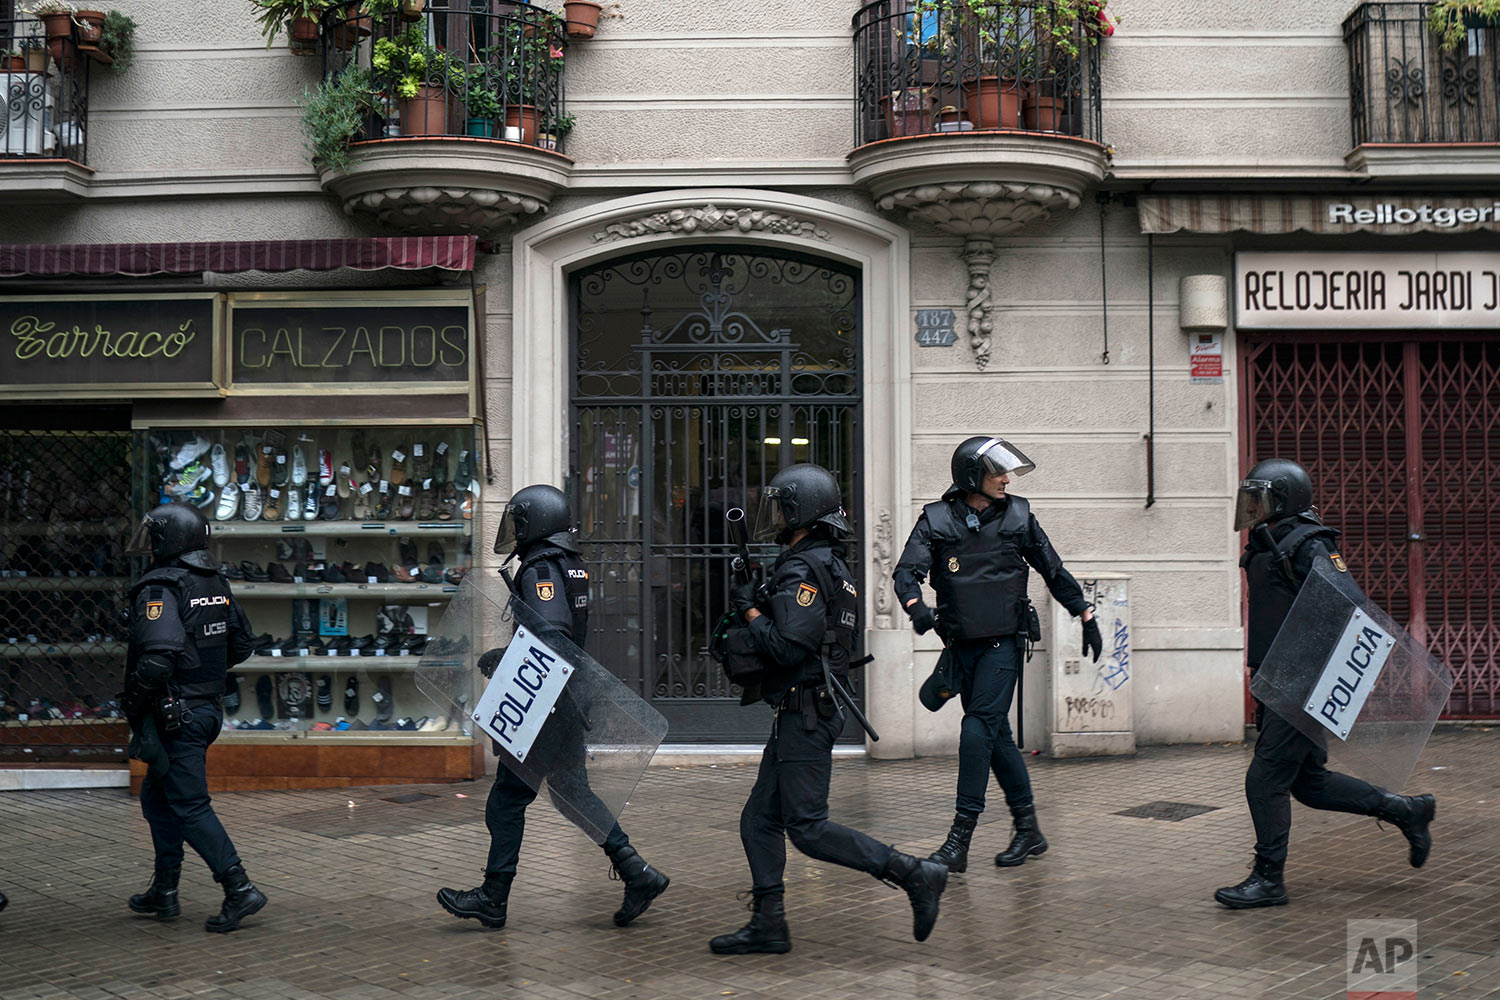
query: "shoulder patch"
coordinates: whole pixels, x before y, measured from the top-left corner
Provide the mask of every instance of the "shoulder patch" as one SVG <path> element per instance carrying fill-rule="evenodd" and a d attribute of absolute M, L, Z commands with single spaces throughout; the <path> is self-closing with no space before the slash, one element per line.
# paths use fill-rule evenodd
<path fill-rule="evenodd" d="M 806 607 L 810 606 L 818 595 L 818 589 L 813 585 L 806 582 L 799 584 L 795 597 L 797 604 L 802 607 Z"/>
<path fill-rule="evenodd" d="M 1347 565 L 1338 552 L 1334 552 L 1329 555 L 1329 559 L 1337 571 L 1341 573 L 1348 573 Z"/>
<path fill-rule="evenodd" d="M 548 581 L 540 581 L 536 583 L 536 588 L 538 599 L 542 601 L 550 601 L 554 599 L 555 593 L 555 583 Z"/>
<path fill-rule="evenodd" d="M 146 616 L 148 620 L 157 620 L 162 616 L 164 603 L 159 601 L 148 601 L 146 607 Z"/>

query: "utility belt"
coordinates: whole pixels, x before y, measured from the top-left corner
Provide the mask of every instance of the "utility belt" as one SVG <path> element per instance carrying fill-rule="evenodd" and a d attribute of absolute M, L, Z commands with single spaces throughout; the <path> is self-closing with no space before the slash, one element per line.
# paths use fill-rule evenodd
<path fill-rule="evenodd" d="M 831 719 L 838 714 L 839 706 L 828 686 L 822 683 L 793 685 L 773 708 L 778 721 L 782 713 L 801 714 L 804 729 L 810 732 L 816 730 L 820 719 Z"/>
<path fill-rule="evenodd" d="M 171 694 L 166 694 L 157 699 L 155 707 L 156 718 L 162 732 L 168 734 L 177 732 L 186 721 L 190 712 L 194 709 L 205 706 L 212 706 L 222 711 L 223 696 L 203 696 L 181 697 Z"/>

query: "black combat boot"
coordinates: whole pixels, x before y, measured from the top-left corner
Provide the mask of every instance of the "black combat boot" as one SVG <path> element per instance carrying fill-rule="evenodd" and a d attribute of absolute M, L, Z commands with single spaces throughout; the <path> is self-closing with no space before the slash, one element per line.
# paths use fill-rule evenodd
<path fill-rule="evenodd" d="M 471 890 L 439 889 L 436 900 L 450 913 L 458 917 L 477 919 L 484 927 L 494 929 L 503 928 L 506 924 L 509 893 L 514 874 L 486 874 L 483 884 Z"/>
<path fill-rule="evenodd" d="M 893 852 L 882 877 L 905 890 L 909 898 L 913 911 L 913 936 L 918 941 L 925 941 L 932 931 L 938 918 L 940 897 L 946 887 L 949 872 L 942 864 L 928 859 L 920 859 L 898 852 Z"/>
<path fill-rule="evenodd" d="M 171 919 L 180 915 L 180 906 L 178 896 L 178 889 L 181 868 L 180 865 L 169 868 L 156 868 L 151 884 L 144 893 L 132 895 L 127 902 L 131 910 L 137 913 L 154 915 L 160 919 Z"/>
<path fill-rule="evenodd" d="M 236 929 L 242 919 L 259 911 L 267 902 L 267 897 L 251 883 L 241 864 L 236 864 L 216 879 L 223 885 L 225 897 L 220 913 L 204 922 L 206 932 L 227 933 Z"/>
<path fill-rule="evenodd" d="M 1410 797 L 1387 793 L 1375 814 L 1378 819 L 1391 823 L 1400 829 L 1409 842 L 1409 860 L 1412 867 L 1419 868 L 1425 864 L 1431 849 L 1431 838 L 1429 827 L 1435 816 L 1435 797 L 1429 794 Z"/>
<path fill-rule="evenodd" d="M 668 888 L 670 879 L 644 861 L 631 845 L 627 844 L 611 856 L 612 878 L 617 878 L 624 883 L 624 896 L 622 905 L 612 917 L 616 926 L 625 926 L 648 909 L 652 901 Z"/>
<path fill-rule="evenodd" d="M 1283 884 L 1283 873 L 1284 863 L 1273 863 L 1257 856 L 1251 874 L 1238 885 L 1217 890 L 1214 895 L 1216 901 L 1230 909 L 1240 909 L 1285 905 L 1290 901 Z"/>
<path fill-rule="evenodd" d="M 945 843 L 930 855 L 928 859 L 945 866 L 950 873 L 964 873 L 967 867 L 967 856 L 971 838 L 977 822 L 977 816 L 969 813 L 957 812 Z"/>
<path fill-rule="evenodd" d="M 736 932 L 715 937 L 709 942 L 712 953 L 723 955 L 765 953 L 781 954 L 791 951 L 788 926 L 785 919 L 783 894 L 756 896 L 752 904 L 753 913 L 749 923 Z"/>
<path fill-rule="evenodd" d="M 1029 857 L 1040 856 L 1046 852 L 1048 844 L 1040 831 L 1034 805 L 1012 809 L 1014 832 L 1012 840 L 1007 849 L 996 856 L 995 865 L 999 867 L 1008 867 L 1019 866 Z"/>

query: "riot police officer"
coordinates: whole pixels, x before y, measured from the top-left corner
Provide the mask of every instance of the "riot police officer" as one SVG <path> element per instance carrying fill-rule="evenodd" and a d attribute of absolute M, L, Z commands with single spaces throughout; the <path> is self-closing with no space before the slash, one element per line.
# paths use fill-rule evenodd
<path fill-rule="evenodd" d="M 1432 848 L 1429 826 L 1436 812 L 1432 795 L 1409 797 L 1392 794 L 1354 777 L 1326 770 L 1327 751 L 1257 700 L 1257 739 L 1245 782 L 1245 792 L 1256 834 L 1255 857 L 1251 874 L 1238 885 L 1217 889 L 1215 900 L 1233 910 L 1286 904 L 1289 900 L 1282 880 L 1291 823 L 1290 797 L 1312 808 L 1374 816 L 1399 828 L 1408 840 L 1410 865 L 1421 868 Z M 1290 460 L 1275 458 L 1258 462 L 1241 483 L 1237 494 L 1235 530 L 1252 529 L 1241 560 L 1248 588 L 1247 659 L 1252 676 L 1259 667 L 1315 563 L 1326 559 L 1337 572 L 1348 573 L 1336 546 L 1339 531 L 1323 525 L 1313 503 L 1311 482 L 1304 468 Z"/>
<path fill-rule="evenodd" d="M 858 636 L 861 605 L 840 541 L 849 534 L 837 481 L 829 471 L 816 465 L 795 465 L 778 474 L 765 489 L 756 536 L 774 539 L 785 547 L 770 569 L 769 586 L 759 595 L 751 582 L 737 585 L 730 601 L 748 625 L 738 636 L 760 668 L 758 683 L 763 699 L 775 708 L 775 718 L 754 786 L 742 812 L 739 830 L 753 879 L 753 919 L 739 931 L 712 938 L 710 948 L 716 954 L 785 953 L 791 948 L 784 907 L 785 838 L 808 856 L 865 872 L 905 889 L 914 912 L 914 938 L 925 941 L 935 924 L 948 872 L 939 865 L 912 857 L 827 818 L 833 744 L 844 726 L 844 713 L 827 675 L 845 677 Z"/>
<path fill-rule="evenodd" d="M 1044 853 L 1049 845 L 1039 829 L 1029 776 L 1008 722 L 1032 610 L 1027 594 L 1029 565 L 1039 573 L 1051 594 L 1074 616 L 1082 616 L 1083 652 L 1097 661 L 1103 646 L 1098 626 L 1077 582 L 1064 566 L 1023 497 L 1007 494 L 1010 477 L 1024 475 L 1036 467 L 1018 448 L 998 437 L 977 436 L 963 441 L 951 456 L 952 485 L 937 502 L 924 506 L 893 575 L 895 590 L 919 635 L 936 627 L 956 665 L 964 714 L 961 726 L 955 819 L 947 839 L 930 857 L 956 873 L 965 872 L 971 835 L 985 804 L 989 773 L 994 770 L 1014 819 L 1011 844 L 994 858 L 996 866 L 1011 867 Z M 924 603 L 920 585 L 929 574 L 936 594 L 936 611 Z"/>
<path fill-rule="evenodd" d="M 131 910 L 169 920 L 179 915 L 178 886 L 186 842 L 202 857 L 225 892 L 221 912 L 204 923 L 208 932 L 229 932 L 267 903 L 267 898 L 249 879 L 231 840 L 213 810 L 206 785 L 206 750 L 221 731 L 227 670 L 252 655 L 254 636 L 247 618 L 207 550 L 210 526 L 196 508 L 176 501 L 156 507 L 143 518 L 125 549 L 128 555 L 150 555 L 153 565 L 130 590 L 130 629 L 123 707 L 136 737 L 132 743 L 151 766 L 141 788 L 141 808 L 151 830 L 155 854 L 154 878 L 147 890 L 128 899 Z"/>
<path fill-rule="evenodd" d="M 508 503 L 497 532 L 494 552 L 520 561 L 516 579 L 516 595 L 568 639 L 582 647 L 587 637 L 589 578 L 572 531 L 572 517 L 566 495 L 551 485 L 532 485 L 517 492 Z M 525 812 L 538 793 L 501 760 L 486 806 L 486 822 L 491 838 L 483 884 L 467 891 L 443 888 L 436 894 L 440 904 L 453 915 L 477 920 L 486 928 L 500 928 L 506 924 L 509 891 L 515 875 L 524 832 Z M 616 822 L 602 846 L 625 890 L 622 905 L 612 918 L 617 926 L 625 926 L 638 917 L 668 888 L 670 878 L 644 861 Z M 585 788 L 581 745 L 570 749 L 577 758 L 548 781 L 566 780 Z M 480 669 L 491 676 L 503 652 L 491 649 L 481 658 Z M 570 711 L 571 702 L 563 701 L 557 711 Z M 567 757 L 569 747 L 559 752 Z"/>

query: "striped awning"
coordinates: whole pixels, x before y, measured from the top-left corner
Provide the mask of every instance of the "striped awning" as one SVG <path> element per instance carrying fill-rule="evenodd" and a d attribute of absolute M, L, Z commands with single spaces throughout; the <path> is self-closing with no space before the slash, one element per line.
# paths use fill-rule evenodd
<path fill-rule="evenodd" d="M 1492 197 L 1385 195 L 1338 196 L 1226 195 L 1181 195 L 1141 195 L 1137 198 L 1141 232 L 1155 234 L 1181 232 L 1204 233 L 1229 233 L 1239 231 L 1269 234 L 1287 234 L 1300 231 L 1319 234 L 1349 234 L 1363 232 L 1397 235 L 1427 232 L 1448 233 L 1500 230 L 1500 200 Z"/>
<path fill-rule="evenodd" d="M 251 271 L 282 272 L 295 270 L 328 271 L 343 268 L 363 270 L 436 268 L 457 271 L 473 270 L 477 238 L 469 235 L 377 238 L 217 242 L 101 244 L 0 244 L 0 277 L 33 277 L 189 275 L 207 272 L 228 273 Z"/>

